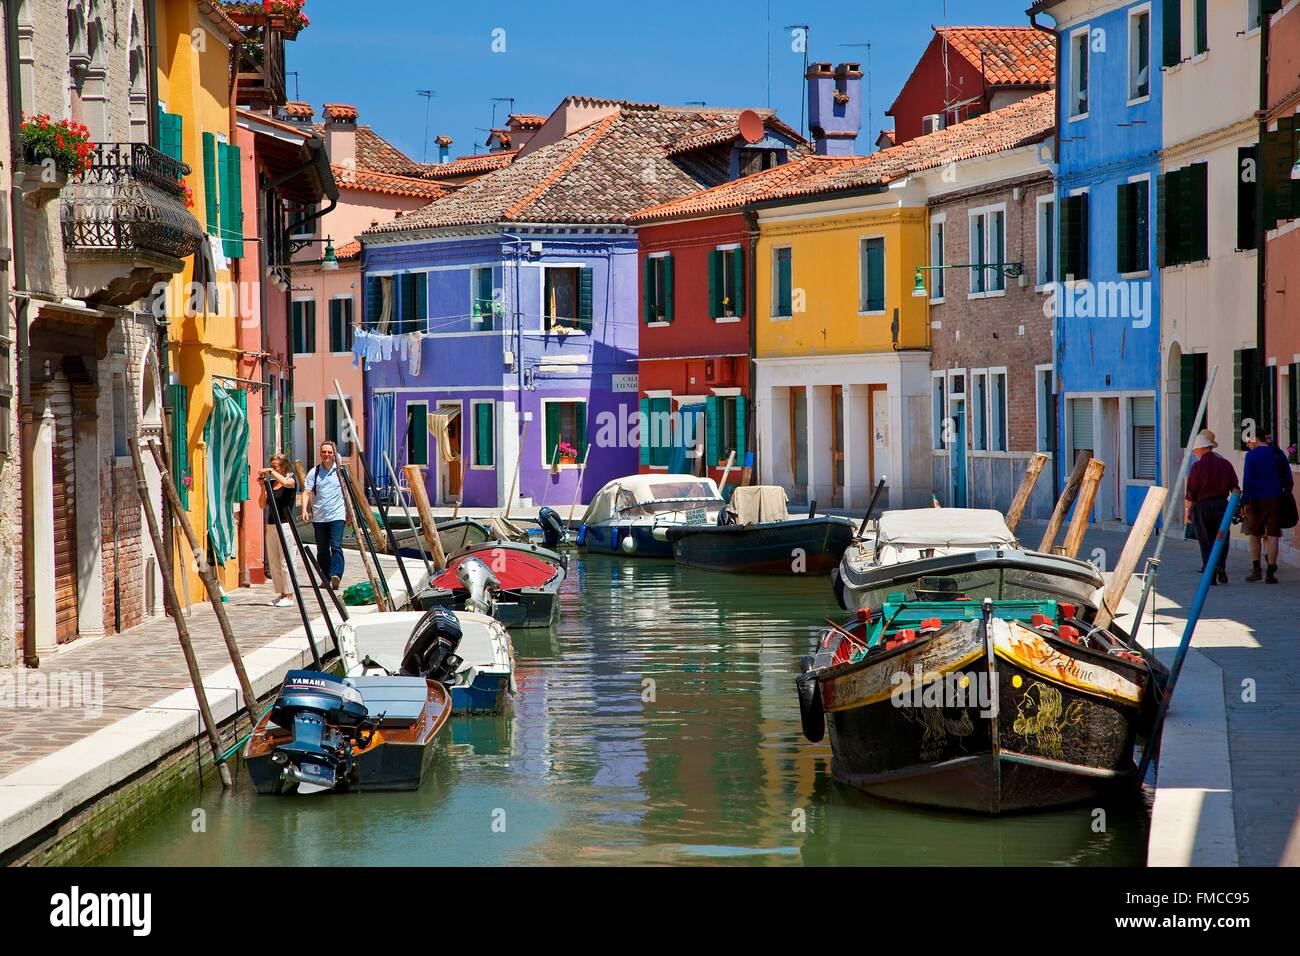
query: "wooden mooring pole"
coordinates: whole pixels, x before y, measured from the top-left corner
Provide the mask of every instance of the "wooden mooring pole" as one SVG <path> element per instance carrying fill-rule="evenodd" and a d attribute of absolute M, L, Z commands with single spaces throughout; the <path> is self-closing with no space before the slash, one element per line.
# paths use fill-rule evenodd
<path fill-rule="evenodd" d="M 1081 450 L 1076 459 L 1073 469 L 1057 502 L 1040 544 L 1037 550 L 1044 553 L 1051 553 L 1053 545 L 1077 493 L 1091 454 Z"/>
<path fill-rule="evenodd" d="M 1105 470 L 1105 463 L 1095 457 L 1087 465 L 1076 503 L 1072 520 L 1059 553 L 1069 557 L 1075 557 L 1081 545 L 1099 488 L 1099 484 Z"/>
<path fill-rule="evenodd" d="M 1024 475 L 1017 491 L 1006 514 L 1006 524 L 1008 529 L 1014 532 L 1026 508 L 1041 473 L 1048 458 L 1045 453 L 1035 453 L 1029 461 Z"/>
<path fill-rule="evenodd" d="M 435 569 L 441 571 L 446 567 L 447 558 L 441 542 L 428 498 L 425 484 L 418 465 L 407 464 L 402 469 L 408 483 L 408 487 L 421 523 L 421 532 L 429 546 L 433 559 Z"/>

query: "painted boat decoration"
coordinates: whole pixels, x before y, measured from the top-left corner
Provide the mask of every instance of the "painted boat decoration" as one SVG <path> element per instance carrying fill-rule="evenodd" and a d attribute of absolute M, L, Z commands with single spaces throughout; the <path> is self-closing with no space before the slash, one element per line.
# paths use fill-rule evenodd
<path fill-rule="evenodd" d="M 559 614 L 559 589 L 566 575 L 567 557 L 535 544 L 495 541 L 472 545 L 450 556 L 446 568 L 434 575 L 416 594 L 416 605 L 426 609 L 437 606 L 473 610 L 490 615 L 510 627 L 549 627 Z"/>
<path fill-rule="evenodd" d="M 666 534 L 676 560 L 687 567 L 736 573 L 786 575 L 828 575 L 838 564 L 854 537 L 854 523 L 848 518 L 827 515 L 790 518 L 785 490 L 778 486 L 749 486 L 736 488 L 721 517 L 727 523 L 710 526 L 683 526 L 667 528 Z"/>
<path fill-rule="evenodd" d="M 647 474 L 630 476 L 609 482 L 596 494 L 584 515 L 578 534 L 578 544 L 590 552 L 645 557 L 673 557 L 673 546 L 666 536 L 669 527 L 714 525 L 724 505 L 716 483 L 710 478 L 679 474 Z"/>
<path fill-rule="evenodd" d="M 513 647 L 509 634 L 500 622 L 486 615 L 437 607 L 425 612 L 393 612 L 353 617 L 345 627 L 350 629 L 350 641 L 344 641 L 344 672 L 350 676 L 397 674 L 420 671 L 408 663 L 410 636 L 434 621 L 454 620 L 461 633 L 456 650 L 457 665 L 449 684 L 452 713 L 459 714 L 500 713 L 515 692 L 515 661 Z"/>
<path fill-rule="evenodd" d="M 990 550 L 947 555 L 895 566 L 888 579 L 876 568 L 844 589 L 855 620 L 825 629 L 796 682 L 805 736 L 816 742 L 829 730 L 835 778 L 875 796 L 927 806 L 995 814 L 1066 805 L 1101 798 L 1133 785 L 1135 741 L 1148 730 L 1165 672 L 1119 629 L 1092 627 L 1102 576 L 1092 565 L 1065 557 L 1013 550 Z"/>

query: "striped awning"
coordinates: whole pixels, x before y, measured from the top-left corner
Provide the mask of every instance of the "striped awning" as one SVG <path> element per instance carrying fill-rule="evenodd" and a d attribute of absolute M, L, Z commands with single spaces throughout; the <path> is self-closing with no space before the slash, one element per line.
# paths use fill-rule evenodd
<path fill-rule="evenodd" d="M 222 385 L 213 385 L 214 402 L 208 429 L 208 492 L 207 496 L 209 539 L 215 560 L 222 564 L 236 555 L 237 542 L 234 508 L 239 495 L 241 476 L 247 467 L 247 451 L 249 436 L 247 416 L 237 396 Z"/>

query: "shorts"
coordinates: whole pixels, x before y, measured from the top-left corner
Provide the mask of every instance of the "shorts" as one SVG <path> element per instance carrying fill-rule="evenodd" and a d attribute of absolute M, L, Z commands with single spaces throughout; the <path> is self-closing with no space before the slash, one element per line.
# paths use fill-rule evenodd
<path fill-rule="evenodd" d="M 1244 523 L 1247 535 L 1255 537 L 1280 537 L 1282 533 L 1279 522 L 1279 498 L 1254 499 L 1246 505 Z"/>

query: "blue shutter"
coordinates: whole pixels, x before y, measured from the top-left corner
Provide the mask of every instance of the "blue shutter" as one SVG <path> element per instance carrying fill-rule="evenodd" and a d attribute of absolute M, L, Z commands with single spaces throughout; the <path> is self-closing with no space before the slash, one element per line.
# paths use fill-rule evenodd
<path fill-rule="evenodd" d="M 639 438 L 639 464 L 644 465 L 650 465 L 650 400 L 642 397 L 639 402 L 640 421 Z"/>
<path fill-rule="evenodd" d="M 735 398 L 737 459 L 738 464 L 745 462 L 747 451 L 746 418 L 746 398 L 741 394 Z"/>
<path fill-rule="evenodd" d="M 717 396 L 711 395 L 706 398 L 706 440 L 705 444 L 706 466 L 711 468 L 716 466 L 721 456 L 720 452 L 721 432 L 719 418 L 719 400 Z"/>

